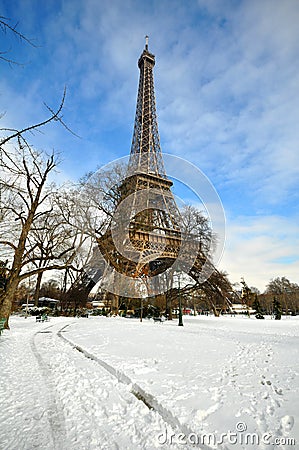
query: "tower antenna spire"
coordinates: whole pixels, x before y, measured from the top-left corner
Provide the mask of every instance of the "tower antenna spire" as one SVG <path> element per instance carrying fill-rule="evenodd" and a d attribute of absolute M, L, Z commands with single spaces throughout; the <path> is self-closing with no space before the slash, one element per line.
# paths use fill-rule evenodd
<path fill-rule="evenodd" d="M 153 69 L 155 65 L 155 56 L 148 51 L 148 36 L 145 36 L 146 42 L 145 47 L 138 61 L 138 65 L 140 72 L 138 92 L 135 119 L 129 165 L 128 166 L 128 174 L 139 173 L 151 173 L 166 178 L 166 175 L 160 145 L 154 88 Z"/>

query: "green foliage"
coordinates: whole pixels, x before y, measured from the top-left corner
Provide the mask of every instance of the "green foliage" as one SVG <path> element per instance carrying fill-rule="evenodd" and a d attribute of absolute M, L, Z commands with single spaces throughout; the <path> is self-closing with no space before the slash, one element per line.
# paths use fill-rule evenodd
<path fill-rule="evenodd" d="M 273 313 L 276 321 L 281 319 L 282 311 L 281 304 L 274 296 L 273 305 Z"/>
<path fill-rule="evenodd" d="M 256 312 L 256 318 L 259 319 L 264 319 L 264 317 L 262 313 L 262 310 L 260 302 L 258 299 L 257 294 L 255 294 L 255 297 L 252 306 L 253 308 Z"/>

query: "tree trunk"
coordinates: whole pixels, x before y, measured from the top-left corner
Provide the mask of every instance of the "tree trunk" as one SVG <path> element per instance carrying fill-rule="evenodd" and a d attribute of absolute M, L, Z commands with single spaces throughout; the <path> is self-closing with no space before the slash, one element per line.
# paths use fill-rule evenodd
<path fill-rule="evenodd" d="M 39 297 L 40 291 L 42 278 L 43 276 L 43 272 L 39 272 L 41 273 L 38 273 L 36 284 L 34 295 L 33 301 L 34 299 L 34 304 L 37 308 L 38 304 Z"/>
<path fill-rule="evenodd" d="M 216 305 L 212 302 L 210 302 L 211 306 L 212 309 L 215 317 L 219 317 L 220 315 L 220 311 L 217 310 Z"/>
<path fill-rule="evenodd" d="M 5 318 L 7 319 L 5 325 L 4 324 L 5 329 L 9 329 L 9 322 L 8 324 L 9 317 L 11 313 L 13 300 L 18 286 L 18 279 L 16 276 L 11 278 L 7 284 L 6 289 L 4 293 L 0 295 L 0 316 L 1 318 Z"/>
<path fill-rule="evenodd" d="M 165 297 L 166 295 L 167 302 L 168 316 L 168 320 L 173 320 L 172 311 L 172 298 L 169 292 L 166 292 Z"/>
<path fill-rule="evenodd" d="M 11 311 L 13 296 L 14 295 L 10 295 L 4 294 L 4 298 L 0 297 L 0 317 L 6 319 L 4 326 L 5 329 L 9 329 L 9 318 Z"/>

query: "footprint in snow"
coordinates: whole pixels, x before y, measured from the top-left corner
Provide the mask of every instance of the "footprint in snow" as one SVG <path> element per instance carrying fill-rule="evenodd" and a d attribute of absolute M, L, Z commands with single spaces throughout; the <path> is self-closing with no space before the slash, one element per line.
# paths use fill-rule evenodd
<path fill-rule="evenodd" d="M 272 406 L 267 406 L 267 409 L 266 410 L 268 415 L 273 416 L 275 411 L 275 408 Z"/>
<path fill-rule="evenodd" d="M 281 388 L 276 388 L 274 389 L 276 393 L 276 394 L 281 395 L 283 395 L 283 392 Z"/>
<path fill-rule="evenodd" d="M 294 425 L 294 417 L 292 416 L 286 415 L 281 418 L 280 425 L 280 429 L 285 432 L 287 433 L 292 430 L 292 429 Z"/>

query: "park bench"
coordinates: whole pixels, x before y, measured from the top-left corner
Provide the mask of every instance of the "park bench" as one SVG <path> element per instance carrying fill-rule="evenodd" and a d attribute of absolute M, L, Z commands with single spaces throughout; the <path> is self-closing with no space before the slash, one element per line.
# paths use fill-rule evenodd
<path fill-rule="evenodd" d="M 36 317 L 36 322 L 42 322 L 51 320 L 49 318 L 49 317 L 45 314 L 37 316 Z"/>
<path fill-rule="evenodd" d="M 4 318 L 0 318 L 0 336 L 1 334 L 4 329 L 4 325 L 6 321 L 6 319 Z"/>
<path fill-rule="evenodd" d="M 164 318 L 162 317 L 153 317 L 154 322 L 158 322 L 163 323 L 164 322 Z"/>

